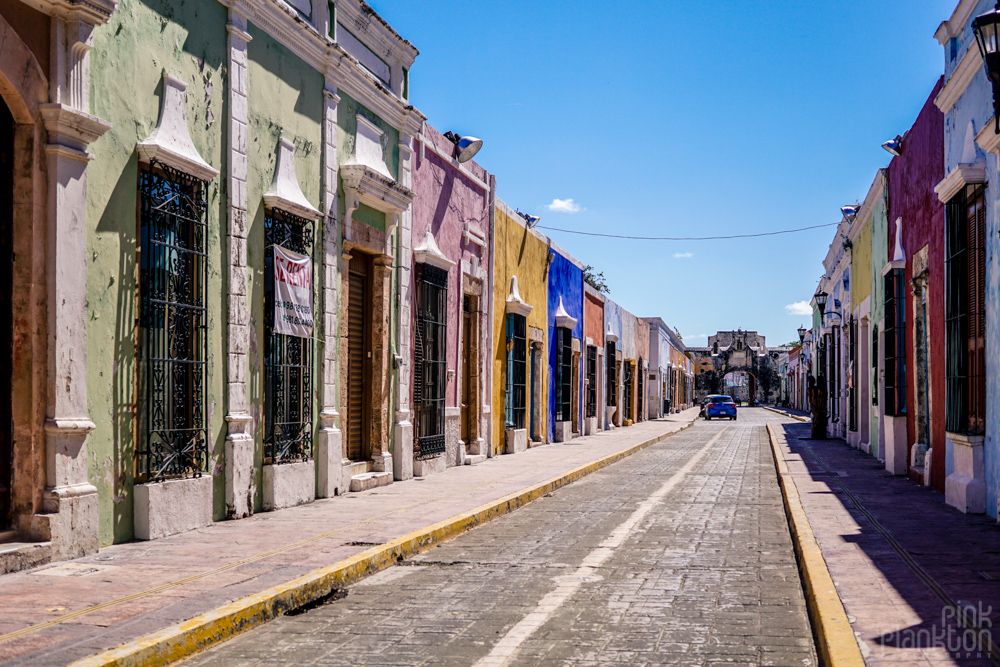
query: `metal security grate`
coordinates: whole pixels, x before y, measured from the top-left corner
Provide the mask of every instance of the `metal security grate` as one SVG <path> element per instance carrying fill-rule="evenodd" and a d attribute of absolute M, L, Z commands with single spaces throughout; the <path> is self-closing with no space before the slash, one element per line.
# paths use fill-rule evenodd
<path fill-rule="evenodd" d="M 644 412 L 643 407 L 646 403 L 644 393 L 645 382 L 644 361 L 640 356 L 636 373 L 637 379 L 637 408 L 636 421 L 643 421 L 644 417 Z"/>
<path fill-rule="evenodd" d="M 632 368 L 633 362 L 630 360 L 625 360 L 623 366 L 623 419 L 629 420 L 632 419 L 632 381 L 633 375 Z"/>
<path fill-rule="evenodd" d="M 597 409 L 597 348 L 594 346 L 588 346 L 587 351 L 587 364 L 586 377 L 587 381 L 586 404 L 586 417 L 591 418 L 596 417 Z"/>
<path fill-rule="evenodd" d="M 906 305 L 904 285 L 905 278 L 903 269 L 894 269 L 884 276 L 885 337 L 885 411 L 887 415 L 897 416 L 906 414 L 906 330 L 905 323 Z"/>
<path fill-rule="evenodd" d="M 264 452 L 265 463 L 277 464 L 309 460 L 312 455 L 312 340 L 274 332 L 274 301 L 273 246 L 278 245 L 298 253 L 311 255 L 313 250 L 313 231 L 312 222 L 277 209 L 272 209 L 265 213 L 265 346 L 265 383 Z"/>
<path fill-rule="evenodd" d="M 425 265 L 419 265 L 417 279 L 415 337 L 415 356 L 414 397 L 416 445 L 416 457 L 423 458 L 439 454 L 445 450 L 444 422 L 446 379 L 447 309 L 447 272 L 436 267 Z"/>
<path fill-rule="evenodd" d="M 556 352 L 555 405 L 556 414 L 555 421 L 561 422 L 572 421 L 572 338 L 570 329 L 556 327 Z"/>
<path fill-rule="evenodd" d="M 206 343 L 205 338 L 207 263 L 206 247 L 207 225 L 206 182 L 154 162 L 139 174 L 140 220 L 140 273 L 139 370 L 144 393 L 140 400 L 141 423 L 137 457 L 137 481 L 149 482 L 187 476 L 198 476 L 207 471 L 208 459 L 204 398 L 206 377 Z"/>
<path fill-rule="evenodd" d="M 507 347 L 505 401 L 505 427 L 509 429 L 523 429 L 525 422 L 526 390 L 526 355 L 527 351 L 526 328 L 526 321 L 524 317 L 514 314 L 508 314 L 506 322 L 506 343 Z"/>
<path fill-rule="evenodd" d="M 606 352 L 606 377 L 607 381 L 606 394 L 606 403 L 608 407 L 617 407 L 617 387 L 616 358 L 616 349 L 614 343 L 608 342 Z"/>
<path fill-rule="evenodd" d="M 858 395 L 857 391 L 858 373 L 858 323 L 852 316 L 849 326 L 849 357 L 850 371 L 849 394 L 849 430 L 853 432 L 858 431 L 858 407 L 857 403 Z"/>

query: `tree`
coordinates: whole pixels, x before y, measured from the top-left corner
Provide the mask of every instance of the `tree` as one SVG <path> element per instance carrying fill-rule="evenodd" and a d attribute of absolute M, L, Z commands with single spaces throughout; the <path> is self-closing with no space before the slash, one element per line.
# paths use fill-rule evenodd
<path fill-rule="evenodd" d="M 583 269 L 583 275 L 584 281 L 600 293 L 610 294 L 610 289 L 607 284 L 603 272 L 596 272 L 595 268 L 590 265 L 586 265 Z"/>

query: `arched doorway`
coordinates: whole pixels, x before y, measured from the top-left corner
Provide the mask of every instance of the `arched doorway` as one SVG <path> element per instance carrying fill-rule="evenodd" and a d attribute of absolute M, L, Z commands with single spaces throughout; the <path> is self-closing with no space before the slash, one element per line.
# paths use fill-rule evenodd
<path fill-rule="evenodd" d="M 723 378 L 721 392 L 731 396 L 740 404 L 751 405 L 756 397 L 757 391 L 757 378 L 752 372 L 745 370 L 729 371 Z"/>
<path fill-rule="evenodd" d="M 13 259 L 12 255 L 13 239 L 13 211 L 14 119 L 5 102 L 0 98 L 0 386 L 3 390 L 0 394 L 0 531 L 8 527 L 11 519 L 13 443 L 12 424 L 12 389 L 13 319 L 12 307 L 13 291 Z"/>

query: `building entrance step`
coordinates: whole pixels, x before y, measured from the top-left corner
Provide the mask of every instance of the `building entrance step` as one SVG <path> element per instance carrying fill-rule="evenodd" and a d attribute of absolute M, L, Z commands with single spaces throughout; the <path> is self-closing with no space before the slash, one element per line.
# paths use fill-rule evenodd
<path fill-rule="evenodd" d="M 350 492 L 357 492 L 388 485 L 392 482 L 392 472 L 368 472 L 361 474 L 352 476 L 350 484 Z"/>
<path fill-rule="evenodd" d="M 486 460 L 487 458 L 486 454 L 482 454 L 474 455 L 468 454 L 465 456 L 464 463 L 466 465 L 474 465 L 482 462 Z"/>
<path fill-rule="evenodd" d="M 0 534 L 0 574 L 5 574 L 33 568 L 49 563 L 51 559 L 51 542 L 35 542 L 19 541 L 14 532 Z"/>

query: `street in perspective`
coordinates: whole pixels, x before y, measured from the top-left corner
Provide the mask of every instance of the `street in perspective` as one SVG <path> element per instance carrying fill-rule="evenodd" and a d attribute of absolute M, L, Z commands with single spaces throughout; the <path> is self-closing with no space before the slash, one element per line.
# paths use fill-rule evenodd
<path fill-rule="evenodd" d="M 245 665 L 511 665 L 1000 666 L 1000 214 L 1000 109 L 1000 0 L 939 0 L 923 3 L 571 3 L 366 0 L 0 0 L 0 665 L 98 667 Z"/>

